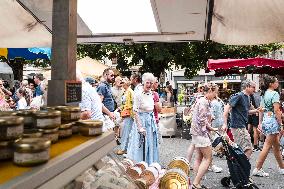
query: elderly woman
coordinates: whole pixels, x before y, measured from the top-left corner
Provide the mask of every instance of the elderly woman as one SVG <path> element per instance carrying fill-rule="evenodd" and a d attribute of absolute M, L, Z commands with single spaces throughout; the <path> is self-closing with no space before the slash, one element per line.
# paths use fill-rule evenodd
<path fill-rule="evenodd" d="M 142 77 L 143 89 L 138 91 L 134 95 L 134 101 L 133 105 L 134 115 L 134 122 L 133 127 L 131 132 L 129 146 L 127 156 L 137 162 L 145 161 L 149 164 L 155 162 L 159 162 L 158 146 L 157 135 L 157 129 L 153 111 L 154 109 L 154 104 L 153 95 L 151 89 L 152 85 L 155 80 L 153 74 L 149 73 L 144 73 Z"/>
<path fill-rule="evenodd" d="M 192 143 L 195 147 L 197 157 L 196 157 L 194 166 L 194 170 L 196 174 L 195 178 L 193 181 L 193 189 L 201 189 L 206 187 L 200 184 L 202 178 L 207 171 L 212 161 L 212 153 L 210 137 L 210 131 L 214 131 L 219 130 L 211 127 L 212 115 L 211 105 L 211 101 L 216 97 L 217 92 L 217 88 L 215 84 L 209 83 L 204 85 L 204 95 L 206 96 L 200 98 L 196 103 L 194 107 L 192 119 L 192 125 L 191 129 L 192 139 Z"/>
<path fill-rule="evenodd" d="M 123 96 L 122 97 L 121 116 L 123 119 L 122 137 L 121 138 L 120 150 L 117 151 L 117 154 L 120 155 L 127 153 L 127 149 L 129 141 L 129 134 L 130 134 L 133 123 L 133 101 L 134 93 L 130 86 L 131 84 L 130 80 L 127 78 L 123 78 L 121 82 L 123 89 L 124 87 L 125 92 Z"/>

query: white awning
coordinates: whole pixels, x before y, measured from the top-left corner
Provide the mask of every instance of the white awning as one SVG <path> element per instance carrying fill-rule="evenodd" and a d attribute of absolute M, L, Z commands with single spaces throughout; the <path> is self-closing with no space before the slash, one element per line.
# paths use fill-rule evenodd
<path fill-rule="evenodd" d="M 3 74 L 13 74 L 12 68 L 5 62 L 0 62 L 0 73 Z"/>
<path fill-rule="evenodd" d="M 284 6 L 284 0 L 240 0 L 236 1 L 216 0 L 117 0 L 78 0 L 77 31 L 77 39 L 78 43 L 137 43 L 161 41 L 166 42 L 193 41 L 202 41 L 208 38 L 219 43 L 241 45 L 259 44 L 284 41 Z M 0 47 L 50 47 L 52 39 L 52 6 L 53 0 L 0 0 Z"/>

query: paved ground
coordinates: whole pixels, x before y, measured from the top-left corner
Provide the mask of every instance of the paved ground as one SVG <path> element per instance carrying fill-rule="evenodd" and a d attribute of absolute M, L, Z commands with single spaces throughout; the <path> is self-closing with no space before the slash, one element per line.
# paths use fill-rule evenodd
<path fill-rule="evenodd" d="M 163 138 L 163 142 L 160 149 L 161 164 L 166 167 L 173 158 L 177 156 L 184 156 L 185 158 L 187 148 L 190 144 L 189 140 L 180 139 L 179 136 L 175 138 Z M 272 153 L 270 153 L 264 165 L 264 170 L 270 174 L 270 177 L 268 178 L 252 177 L 259 188 L 264 189 L 284 189 L 284 176 L 278 174 L 277 170 L 278 170 L 277 166 L 276 161 Z M 225 170 L 221 173 L 215 173 L 209 172 L 204 176 L 203 184 L 213 189 L 221 189 L 223 188 L 220 182 L 221 178 L 229 175 L 226 160 L 218 157 L 213 157 L 213 163 L 223 168 Z M 258 156 L 259 152 L 254 152 L 251 160 L 252 168 L 253 169 L 255 165 L 256 160 Z M 194 176 L 191 174 L 190 178 L 193 180 Z"/>

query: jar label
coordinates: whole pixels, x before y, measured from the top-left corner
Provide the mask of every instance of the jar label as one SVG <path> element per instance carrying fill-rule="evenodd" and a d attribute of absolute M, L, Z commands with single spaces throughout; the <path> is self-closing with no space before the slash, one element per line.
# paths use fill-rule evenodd
<path fill-rule="evenodd" d="M 76 113 L 70 113 L 70 116 L 71 120 L 75 120 L 80 119 L 80 112 Z"/>
<path fill-rule="evenodd" d="M 49 149 L 46 150 L 41 152 L 33 153 L 22 153 L 14 152 L 14 162 L 17 163 L 32 163 L 38 161 L 44 161 L 49 159 Z"/>
<path fill-rule="evenodd" d="M 59 117 L 55 117 L 57 118 L 50 118 L 42 119 L 38 119 L 36 120 L 37 126 L 37 127 L 41 128 L 52 125 L 60 125 L 61 123 L 61 118 Z"/>
<path fill-rule="evenodd" d="M 89 135 L 93 135 L 100 134 L 102 132 L 102 128 L 89 128 Z"/>
<path fill-rule="evenodd" d="M 20 126 L 16 126 L 8 127 L 7 130 L 7 137 L 18 136 L 22 134 L 24 129 L 23 126 L 24 125 L 18 125 Z"/>

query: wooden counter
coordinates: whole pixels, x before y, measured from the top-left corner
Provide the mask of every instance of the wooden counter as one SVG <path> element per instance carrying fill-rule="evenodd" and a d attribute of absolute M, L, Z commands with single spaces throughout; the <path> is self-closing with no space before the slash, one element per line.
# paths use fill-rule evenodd
<path fill-rule="evenodd" d="M 86 170 L 112 150 L 116 145 L 113 132 L 109 132 L 97 137 L 86 137 L 78 135 L 75 135 L 68 139 L 59 140 L 57 143 L 51 146 L 51 160 L 45 164 L 34 167 L 20 167 L 15 165 L 10 161 L 0 162 L 0 189 L 17 189 L 48 188 L 50 189 L 61 188 L 77 177 Z"/>

